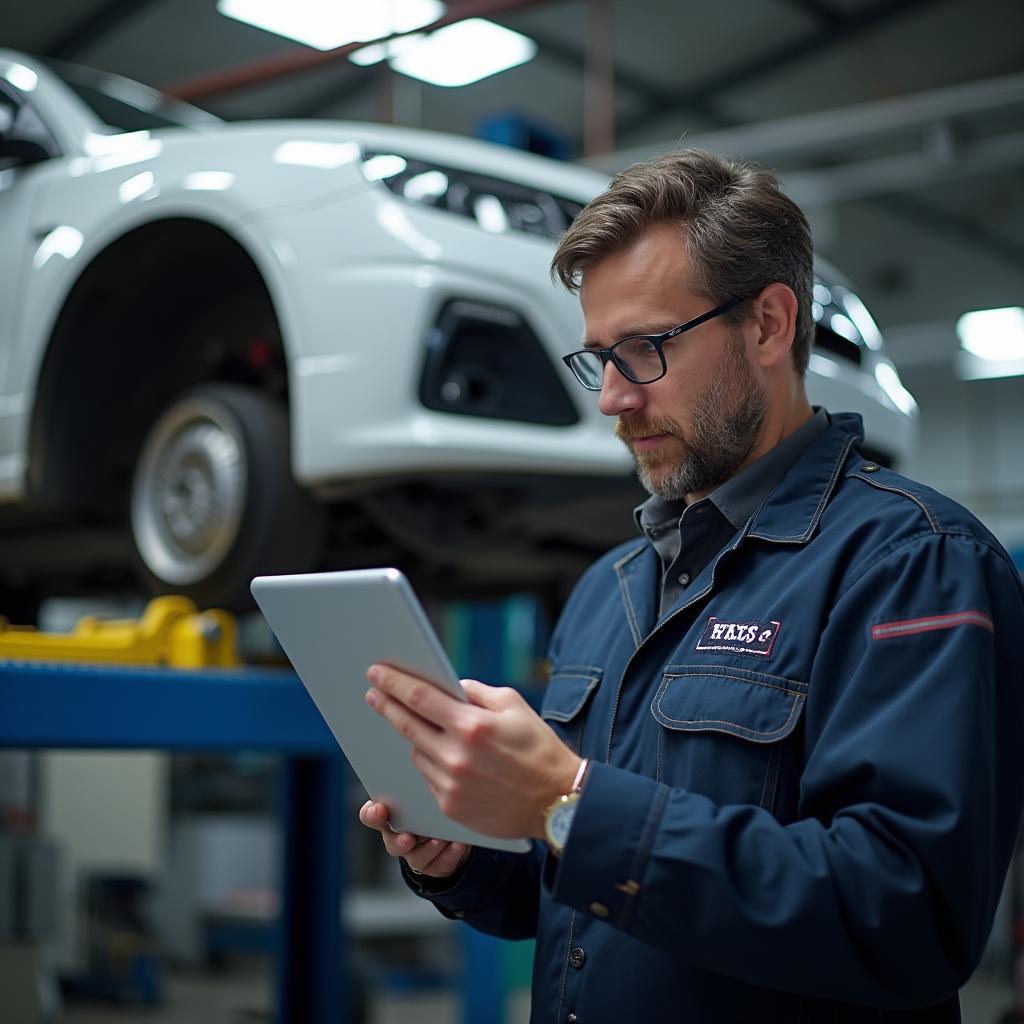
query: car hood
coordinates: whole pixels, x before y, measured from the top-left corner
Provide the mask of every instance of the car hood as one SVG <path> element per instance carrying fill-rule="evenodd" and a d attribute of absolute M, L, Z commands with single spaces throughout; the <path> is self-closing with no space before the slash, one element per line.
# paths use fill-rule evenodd
<path fill-rule="evenodd" d="M 585 204 L 608 185 L 608 177 L 591 169 L 460 136 L 351 121 L 280 121 L 228 122 L 199 130 L 171 128 L 136 134 L 167 148 L 188 152 L 190 161 L 218 160 L 233 167 L 250 166 L 255 162 L 311 170 L 310 185 L 319 180 L 319 187 L 329 191 L 338 179 L 330 174 L 346 166 L 357 167 L 363 152 L 395 154 L 490 176 L 545 190 Z M 114 148 L 125 145 L 128 135 L 107 137 Z"/>

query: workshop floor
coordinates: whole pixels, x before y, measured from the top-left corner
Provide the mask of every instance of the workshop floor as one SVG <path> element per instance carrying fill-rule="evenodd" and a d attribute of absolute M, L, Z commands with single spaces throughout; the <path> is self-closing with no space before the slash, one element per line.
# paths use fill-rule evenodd
<path fill-rule="evenodd" d="M 260 1024 L 271 1021 L 268 982 L 263 971 L 247 968 L 214 975 L 177 975 L 168 980 L 166 1005 L 158 1011 L 68 1006 L 59 1020 L 64 1024 Z M 459 1018 L 457 997 L 451 993 L 436 993 L 416 995 L 382 993 L 372 996 L 368 1024 L 454 1024 Z M 963 1024 L 998 1024 L 1011 1003 L 1011 992 L 1007 980 L 979 972 L 962 992 Z M 509 1001 L 505 1024 L 525 1024 L 529 1016 L 528 994 L 524 992 L 514 994 Z"/>
<path fill-rule="evenodd" d="M 60 1024 L 268 1024 L 273 1020 L 270 1010 L 272 1003 L 267 975 L 263 971 L 250 968 L 239 968 L 213 975 L 193 974 L 174 975 L 167 980 L 165 1005 L 157 1009 L 68 1005 L 59 1019 Z M 457 997 L 449 991 L 425 994 L 403 994 L 381 993 L 371 995 L 368 1024 L 453 1024 L 459 1020 Z M 505 1024 L 526 1024 L 529 1018 L 528 992 L 515 992 L 509 1000 Z"/>

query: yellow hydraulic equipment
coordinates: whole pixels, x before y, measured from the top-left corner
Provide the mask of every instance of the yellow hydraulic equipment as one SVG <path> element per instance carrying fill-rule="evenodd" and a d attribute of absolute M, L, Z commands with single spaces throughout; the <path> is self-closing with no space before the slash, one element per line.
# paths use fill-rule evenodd
<path fill-rule="evenodd" d="M 38 632 L 35 628 L 13 626 L 0 616 L 0 660 L 31 660 L 103 664 L 152 665 L 185 668 L 239 666 L 236 623 L 230 613 L 217 609 L 200 612 L 192 600 L 179 596 L 165 596 L 150 600 L 139 620 L 103 620 L 90 616 L 81 618 L 73 632 L 64 634 Z"/>

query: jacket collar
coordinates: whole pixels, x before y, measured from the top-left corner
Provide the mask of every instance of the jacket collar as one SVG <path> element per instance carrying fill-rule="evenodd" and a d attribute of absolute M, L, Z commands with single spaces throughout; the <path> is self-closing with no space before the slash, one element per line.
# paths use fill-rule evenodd
<path fill-rule="evenodd" d="M 662 619 L 712 592 L 717 564 L 725 554 L 741 546 L 749 536 L 782 543 L 805 543 L 810 539 L 836 485 L 853 445 L 863 438 L 862 420 L 858 414 L 843 413 L 830 416 L 830 427 L 811 444 L 727 547 L 709 563 L 672 608 L 665 609 Z M 634 647 L 639 648 L 658 622 L 658 588 L 655 584 L 661 573 L 660 558 L 651 543 L 645 539 L 621 555 L 614 567 Z"/>
<path fill-rule="evenodd" d="M 790 470 L 757 511 L 750 524 L 747 536 L 777 542 L 805 543 L 810 539 L 833 492 L 852 447 L 864 439 L 862 416 L 852 413 L 830 414 L 830 426 L 811 446 Z"/>

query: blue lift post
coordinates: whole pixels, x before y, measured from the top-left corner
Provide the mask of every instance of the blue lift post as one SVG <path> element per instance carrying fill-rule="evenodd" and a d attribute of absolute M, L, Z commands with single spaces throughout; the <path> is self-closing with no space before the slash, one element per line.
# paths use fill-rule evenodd
<path fill-rule="evenodd" d="M 290 671 L 248 669 L 188 670 L 51 665 L 0 661 L 0 747 L 23 749 L 158 749 L 170 751 L 245 750 L 279 754 L 285 758 L 282 799 L 284 854 L 277 965 L 277 1018 L 280 1024 L 344 1024 L 348 1010 L 341 912 L 345 814 L 344 788 L 349 769 L 333 738 L 297 677 Z"/>
<path fill-rule="evenodd" d="M 446 644 L 461 675 L 494 685 L 513 685 L 520 689 L 526 698 L 536 705 L 538 696 L 530 687 L 536 685 L 535 663 L 547 641 L 548 628 L 535 599 L 524 595 L 504 600 L 456 605 L 448 609 L 444 623 Z M 464 924 L 462 932 L 463 948 L 463 1002 L 461 1024 L 505 1024 L 512 969 L 525 956 L 511 948 L 511 943 L 476 931 Z M 532 953 L 526 952 L 525 960 L 532 964 Z"/>

